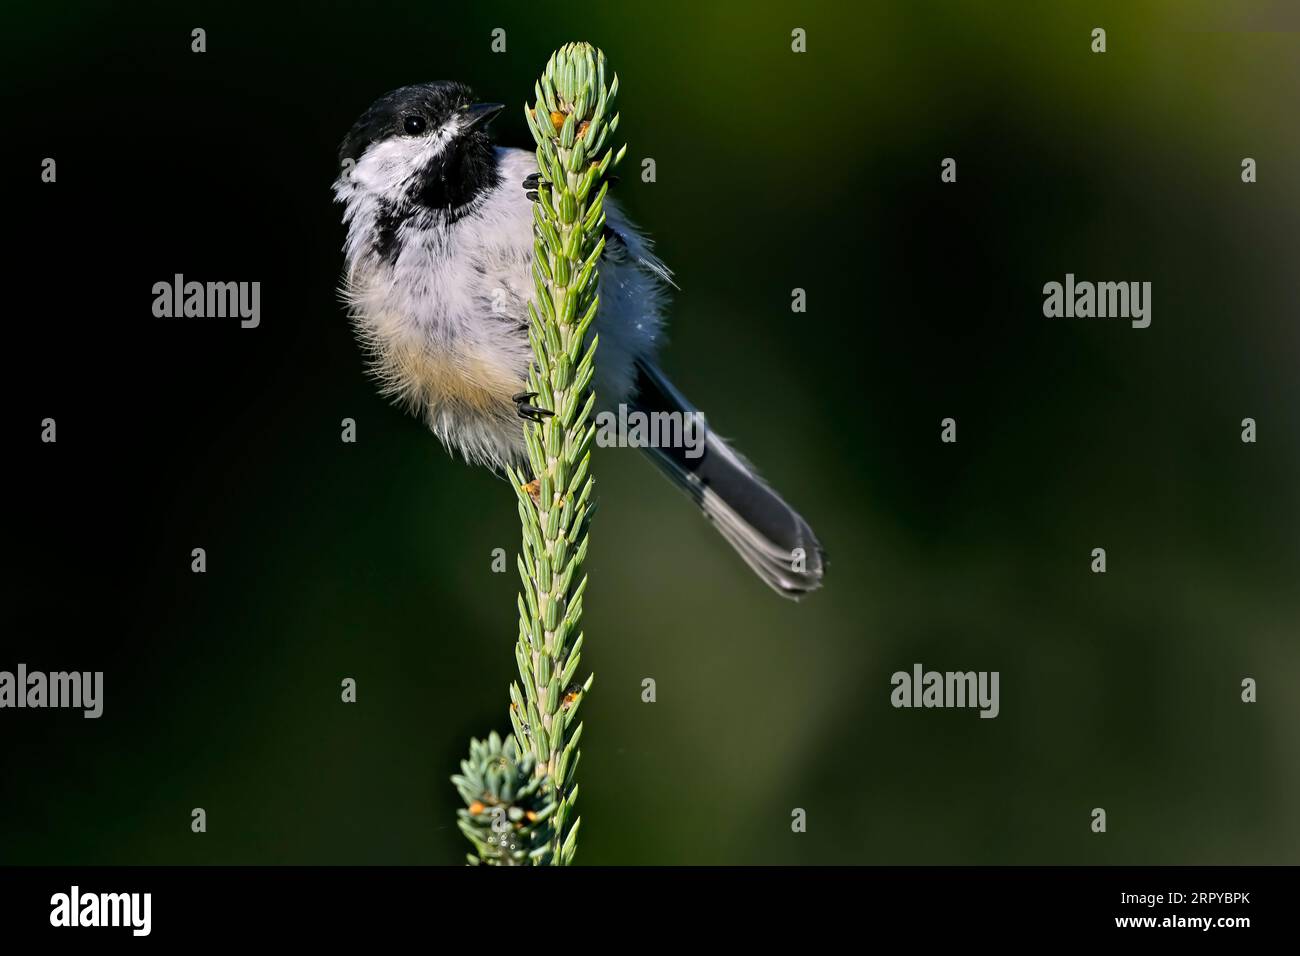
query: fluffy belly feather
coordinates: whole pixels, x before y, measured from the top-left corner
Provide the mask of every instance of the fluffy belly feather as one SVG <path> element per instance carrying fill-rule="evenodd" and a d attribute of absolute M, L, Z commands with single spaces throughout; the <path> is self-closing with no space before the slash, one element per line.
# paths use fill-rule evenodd
<path fill-rule="evenodd" d="M 369 367 L 383 393 L 423 420 L 448 447 L 461 453 L 467 460 L 497 466 L 522 459 L 522 428 L 512 396 L 524 389 L 523 372 L 504 363 L 508 355 L 483 348 L 468 340 L 435 349 L 403 324 L 399 317 L 383 313 L 354 314 L 358 336 L 369 354 Z"/>

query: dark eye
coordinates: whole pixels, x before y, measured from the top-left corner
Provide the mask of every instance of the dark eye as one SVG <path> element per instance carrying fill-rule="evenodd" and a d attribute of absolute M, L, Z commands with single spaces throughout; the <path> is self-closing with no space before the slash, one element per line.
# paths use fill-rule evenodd
<path fill-rule="evenodd" d="M 410 135 L 417 135 L 423 132 L 426 128 L 426 122 L 424 118 L 418 115 L 407 115 L 403 121 L 403 127 L 406 133 Z"/>

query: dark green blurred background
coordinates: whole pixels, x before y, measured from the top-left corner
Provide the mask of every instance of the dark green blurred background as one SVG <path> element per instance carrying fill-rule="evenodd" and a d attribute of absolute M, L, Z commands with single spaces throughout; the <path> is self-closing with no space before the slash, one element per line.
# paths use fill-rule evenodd
<path fill-rule="evenodd" d="M 597 676 L 584 708 L 581 863 L 1299 863 L 1300 424 L 1297 420 L 1300 19 L 1286 4 L 1092 3 L 531 3 L 6 5 L 3 23 L 11 213 L 5 382 L 8 496 L 0 668 L 105 670 L 105 716 L 34 710 L 0 712 L 0 863 L 458 863 L 464 855 L 449 778 L 472 736 L 506 728 L 517 578 L 490 572 L 492 549 L 518 547 L 514 494 L 500 481 L 450 458 L 420 424 L 376 397 L 335 295 L 343 231 L 329 192 L 339 139 L 375 96 L 408 82 L 456 77 L 489 99 L 522 104 L 551 49 L 571 38 L 598 43 L 620 73 L 627 157 L 616 193 L 679 277 L 665 368 L 818 529 L 833 562 L 826 588 L 799 606 L 779 601 L 756 581 L 700 516 L 633 451 L 600 451 L 584 660 Z M 190 278 L 262 281 L 262 326 L 154 320 L 150 287 L 178 271 Z M 1001 715 L 891 709 L 889 675 L 913 665 L 1001 671 Z M 1041 287 L 1070 271 L 1081 279 L 1152 281 L 1153 324 L 1043 318 Z M 495 124 L 499 142 L 529 143 L 518 109 Z M 208 549 L 208 574 L 189 573 L 191 547 Z M 38 182 L 42 157 L 58 158 L 57 185 Z M 58 419 L 58 445 L 36 439 L 45 416 Z M 358 445 L 338 441 L 343 416 L 358 420 Z M 944 416 L 958 419 L 958 445 L 938 441 Z M 1092 548 L 1108 549 L 1108 574 L 1089 573 Z M 1109 53 L 1089 52 L 1092 27 L 1107 28 Z M 1239 702 L 1244 676 L 1259 680 L 1259 703 Z M 944 156 L 958 159 L 958 184 L 939 183 Z M 1242 157 L 1259 161 L 1259 183 L 1240 183 Z M 207 809 L 209 833 L 190 833 L 190 809 Z M 191 28 L 207 29 L 208 53 L 189 53 Z M 1245 416 L 1259 421 L 1258 445 L 1238 440 Z M 339 703 L 339 682 L 358 680 L 358 704 Z M 791 28 L 807 29 L 808 53 L 790 53 Z M 791 288 L 807 289 L 807 314 L 789 311 Z M 1096 806 L 1110 814 L 1104 837 L 1088 830 Z M 808 833 L 790 832 L 794 807 L 808 810 Z M 658 703 L 641 703 L 642 678 L 657 680 Z M 495 27 L 507 30 L 507 54 L 489 51 Z M 645 156 L 657 160 L 657 183 L 638 177 Z"/>

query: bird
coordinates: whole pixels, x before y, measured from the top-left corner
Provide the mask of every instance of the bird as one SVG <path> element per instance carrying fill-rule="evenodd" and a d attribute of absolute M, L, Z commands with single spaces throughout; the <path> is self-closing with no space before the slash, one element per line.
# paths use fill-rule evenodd
<path fill-rule="evenodd" d="M 340 295 L 379 391 L 423 420 L 449 451 L 500 474 L 527 461 L 521 419 L 550 414 L 532 403 L 525 386 L 532 355 L 528 333 L 538 169 L 534 152 L 493 144 L 488 125 L 504 106 L 476 100 L 469 86 L 454 80 L 409 84 L 377 98 L 353 124 L 339 147 L 339 173 L 331 188 L 346 230 Z M 674 278 L 647 238 L 611 198 L 605 198 L 605 245 L 598 271 L 599 310 L 592 326 L 599 337 L 594 384 L 599 408 L 701 416 L 659 368 L 657 357 Z M 798 599 L 823 585 L 827 556 L 808 522 L 761 478 L 753 465 L 709 428 L 700 448 L 645 447 L 658 469 L 689 496 L 760 579 L 783 597 Z"/>

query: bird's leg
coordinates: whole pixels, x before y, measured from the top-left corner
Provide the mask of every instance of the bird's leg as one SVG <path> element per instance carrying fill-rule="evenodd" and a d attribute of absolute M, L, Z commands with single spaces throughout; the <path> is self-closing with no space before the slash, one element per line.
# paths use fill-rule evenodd
<path fill-rule="evenodd" d="M 536 397 L 538 393 L 534 392 L 522 392 L 512 396 L 512 401 L 517 405 L 517 413 L 520 418 L 540 424 L 544 417 L 549 417 L 554 415 L 553 411 L 532 405 L 529 400 Z"/>
<path fill-rule="evenodd" d="M 518 417 L 537 423 L 541 423 L 545 417 L 553 416 L 553 411 L 532 405 L 529 400 L 536 397 L 538 393 L 534 392 L 522 392 L 512 396 L 512 401 L 516 402 Z M 522 489 L 528 493 L 534 504 L 540 507 L 540 482 L 538 478 L 535 478 L 523 485 Z"/>
<path fill-rule="evenodd" d="M 534 202 L 538 201 L 538 190 L 540 186 L 550 184 L 543 180 L 542 181 L 540 172 L 535 172 L 526 177 L 523 182 L 526 198 Z"/>
<path fill-rule="evenodd" d="M 526 177 L 523 182 L 523 186 L 527 198 L 531 201 L 538 201 L 537 190 L 542 186 L 547 186 L 551 184 L 548 181 L 542 180 L 540 172 L 535 172 Z M 619 183 L 619 177 L 612 174 L 606 177 L 611 186 Z"/>

